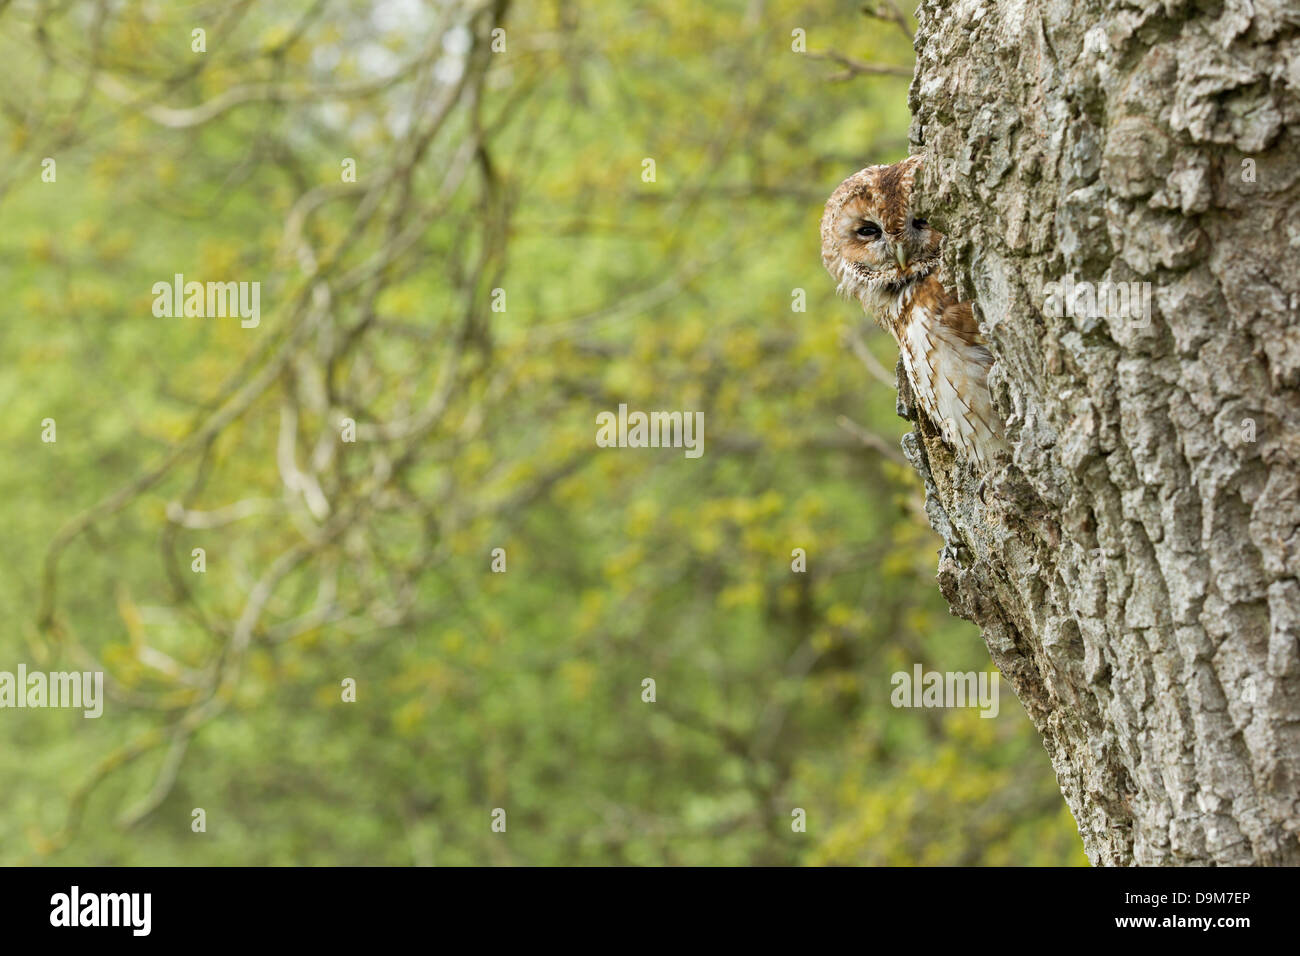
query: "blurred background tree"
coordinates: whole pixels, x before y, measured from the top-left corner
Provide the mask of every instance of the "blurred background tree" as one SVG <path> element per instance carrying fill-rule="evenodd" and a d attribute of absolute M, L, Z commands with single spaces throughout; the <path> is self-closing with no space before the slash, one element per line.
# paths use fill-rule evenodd
<path fill-rule="evenodd" d="M 855 306 L 837 301 L 818 257 L 820 204 L 847 173 L 905 154 L 911 21 L 892 8 L 785 2 L 588 2 L 37 3 L 18 0 L 0 12 L 0 50 L 7 64 L 0 271 L 4 300 L 0 489 L 7 500 L 0 669 L 103 669 L 110 697 L 99 721 L 72 711 L 5 710 L 0 862 L 156 864 L 1078 864 L 1086 861 L 1040 742 L 1007 688 L 996 720 L 972 710 L 894 710 L 889 703 L 893 671 L 987 669 L 978 632 L 949 616 L 933 580 L 937 541 L 920 512 L 921 487 L 898 451 L 890 342 L 867 332 Z M 595 416 L 619 406 L 704 412 L 704 452 L 596 448 Z M 154 317 L 151 287 L 180 273 L 191 281 L 260 281 L 262 319 Z M 44 418 L 57 420 L 57 444 L 39 441 Z M 507 809 L 507 833 L 489 829 L 495 807 Z M 202 807 L 207 832 L 191 832 L 191 810 Z M 490 571 L 494 548 L 505 549 L 506 573 Z M 791 829 L 794 808 L 807 811 L 807 833 Z M 792 572 L 793 549 L 807 552 L 807 572 Z M 356 703 L 341 700 L 343 679 L 356 680 Z"/>

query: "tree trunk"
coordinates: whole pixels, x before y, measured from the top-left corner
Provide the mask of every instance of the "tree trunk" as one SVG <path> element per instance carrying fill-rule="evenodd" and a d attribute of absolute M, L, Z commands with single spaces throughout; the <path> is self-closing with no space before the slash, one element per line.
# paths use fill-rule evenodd
<path fill-rule="evenodd" d="M 1077 2 L 1073 0 L 924 0 L 918 13 L 917 66 L 911 94 L 913 150 L 927 156 L 921 187 L 933 220 L 949 237 L 943 263 L 948 283 L 975 306 L 997 362 L 989 381 L 1014 450 L 1014 463 L 981 482 L 920 424 L 904 444 L 926 483 L 930 521 L 954 544 L 940 559 L 939 584 L 955 612 L 979 624 L 992 656 L 1040 730 L 1093 864 L 1300 864 L 1300 272 L 1300 16 L 1294 0 Z M 1106 309 L 1052 294 L 1068 274 L 1077 282 L 1149 282 L 1149 317 L 1112 299 Z"/>

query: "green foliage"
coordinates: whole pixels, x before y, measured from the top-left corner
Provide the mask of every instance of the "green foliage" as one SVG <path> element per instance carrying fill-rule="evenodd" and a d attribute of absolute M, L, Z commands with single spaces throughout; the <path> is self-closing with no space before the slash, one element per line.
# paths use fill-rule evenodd
<path fill-rule="evenodd" d="M 80 669 L 86 657 L 102 664 L 116 693 L 99 721 L 64 711 L 0 711 L 10 745 L 0 751 L 0 861 L 107 864 L 1062 864 L 1085 860 L 1039 740 L 1005 685 L 1001 712 L 896 710 L 888 703 L 894 670 L 988 668 L 977 631 L 949 616 L 932 578 L 938 543 L 922 516 L 918 479 L 891 451 L 907 426 L 893 415 L 893 394 L 845 344 L 864 321 L 821 271 L 817 226 L 822 200 L 845 174 L 906 152 L 906 79 L 828 80 L 834 65 L 791 51 L 791 29 L 807 29 L 809 47 L 906 67 L 912 51 L 901 31 L 845 5 L 658 2 L 632 4 L 516 2 L 504 16 L 508 51 L 488 59 L 479 102 L 453 113 L 421 161 L 402 171 L 401 87 L 324 107 L 314 101 L 252 103 L 178 131 L 94 85 L 83 113 L 76 66 L 95 56 L 158 102 L 179 108 L 207 102 L 238 84 L 287 83 L 298 92 L 368 79 L 365 50 L 378 46 L 403 63 L 427 42 L 427 31 L 375 27 L 368 3 L 331 3 L 304 19 L 296 4 L 266 3 L 211 25 L 203 68 L 169 87 L 161 81 L 193 67 L 188 35 L 204 7 L 127 2 L 96 42 L 77 16 L 47 24 L 59 64 L 46 76 L 27 32 L 0 20 L 0 51 L 25 80 L 17 90 L 52 118 L 11 125 L 0 277 L 12 315 L 0 329 L 5 534 L 0 540 L 0 668 Z M 312 282 L 284 241 L 286 219 L 309 189 L 338 186 L 341 158 L 356 157 L 362 190 L 381 175 L 404 176 L 368 222 L 354 193 L 322 206 L 304 228 L 335 291 L 321 334 L 293 349 L 275 385 L 118 510 L 98 518 L 61 553 L 53 617 L 42 618 L 42 561 L 59 527 L 165 460 L 295 331 L 294 304 Z M 407 418 L 436 393 L 440 373 L 456 383 L 436 424 L 412 442 L 342 444 L 327 471 L 331 518 L 315 516 L 285 486 L 276 458 L 286 403 L 296 408 L 300 462 L 345 411 L 363 425 Z M 172 277 L 263 281 L 262 326 L 215 318 L 154 318 L 150 287 Z M 595 448 L 595 415 L 618 407 L 703 411 L 705 450 Z M 345 276 L 393 246 L 388 221 L 433 209 L 477 123 L 493 128 L 471 177 L 372 280 L 348 288 Z M 246 651 L 232 651 L 231 634 L 260 575 L 303 541 L 310 552 L 280 580 Z M 167 520 L 169 502 L 207 512 L 255 499 L 268 506 L 222 528 L 178 527 Z M 320 375 L 336 393 L 328 413 L 294 403 Z M 361 345 L 321 366 L 315 357 L 350 331 Z M 337 612 L 296 627 L 330 586 Z M 871 335 L 870 352 L 892 369 L 892 343 Z M 44 155 L 58 156 L 58 183 L 39 182 Z M 58 443 L 38 441 L 45 417 L 58 420 Z M 335 537 L 315 545 L 335 516 L 352 515 Z M 190 832 L 192 808 L 205 808 L 208 832 Z M 508 810 L 506 834 L 489 829 L 494 807 Z M 188 570 L 195 547 L 207 550 L 207 573 Z M 807 550 L 807 573 L 791 572 L 792 549 Z M 157 784 L 159 802 L 122 825 Z M 794 807 L 807 810 L 808 832 L 791 832 Z M 323 49 L 339 55 L 325 74 L 312 61 Z M 507 573 L 489 571 L 496 547 L 507 552 Z M 356 703 L 341 700 L 340 681 L 357 680 Z M 506 290 L 506 311 L 490 310 L 492 288 Z M 656 680 L 656 701 L 642 701 L 642 679 Z M 807 311 L 791 311 L 793 290 L 806 291 Z M 236 680 L 214 679 L 237 657 Z"/>

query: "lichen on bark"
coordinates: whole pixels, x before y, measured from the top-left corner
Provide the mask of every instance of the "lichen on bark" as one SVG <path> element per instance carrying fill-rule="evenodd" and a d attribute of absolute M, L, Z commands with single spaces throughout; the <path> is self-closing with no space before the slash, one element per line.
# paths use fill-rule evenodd
<path fill-rule="evenodd" d="M 1013 461 L 981 481 L 920 421 L 904 448 L 925 481 L 931 524 L 957 546 L 941 556 L 938 582 L 955 612 L 979 624 L 993 658 L 1038 726 L 1091 860 L 1097 864 L 1296 864 L 1300 862 L 1300 256 L 1300 9 L 1284 0 L 1078 3 L 1073 0 L 925 0 L 918 11 L 917 65 L 911 93 L 913 151 L 927 155 L 921 188 L 933 221 L 948 235 L 944 275 L 962 297 L 973 301 L 997 363 L 989 380 L 1014 450 Z M 1149 315 L 1054 314 L 1049 293 L 1068 275 L 1080 282 L 1149 282 Z"/>

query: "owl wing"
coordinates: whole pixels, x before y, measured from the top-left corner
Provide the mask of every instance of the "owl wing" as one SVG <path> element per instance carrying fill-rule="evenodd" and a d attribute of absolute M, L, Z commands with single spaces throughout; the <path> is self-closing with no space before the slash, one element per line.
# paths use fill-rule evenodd
<path fill-rule="evenodd" d="M 953 335 L 969 345 L 987 348 L 987 344 L 974 317 L 971 303 L 965 302 L 957 302 L 944 308 L 940 317 L 940 323 L 949 329 Z"/>
<path fill-rule="evenodd" d="M 998 451 L 1006 449 L 998 418 L 993 408 L 987 384 L 987 374 L 993 360 L 969 303 L 944 303 L 919 297 L 898 336 L 905 367 L 917 398 L 947 443 L 987 468 Z"/>

